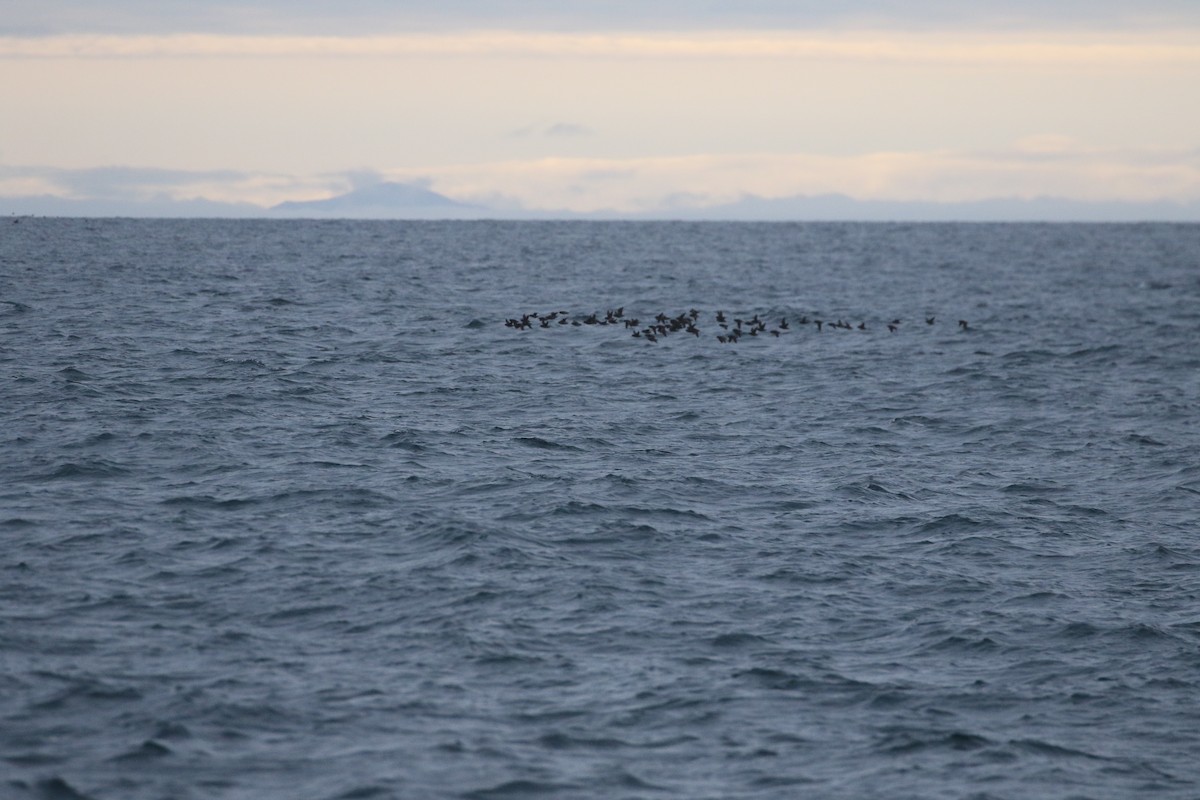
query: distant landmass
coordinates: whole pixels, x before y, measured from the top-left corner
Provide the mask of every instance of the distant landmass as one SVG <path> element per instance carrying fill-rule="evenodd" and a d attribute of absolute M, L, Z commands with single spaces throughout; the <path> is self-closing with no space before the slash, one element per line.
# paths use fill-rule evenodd
<path fill-rule="evenodd" d="M 607 211 L 583 213 L 566 210 L 525 210 L 464 203 L 418 185 L 382 182 L 320 200 L 284 202 L 269 208 L 246 203 L 223 203 L 200 198 L 185 200 L 66 199 L 49 195 L 0 198 L 0 213 L 49 216 L 142 217 L 415 219 L 605 219 L 745 221 L 961 221 L 1200 222 L 1200 201 L 1187 203 L 1157 202 L 1090 202 L 1050 197 L 1029 199 L 1002 198 L 956 203 L 862 200 L 836 194 L 769 198 L 747 195 L 736 202 L 711 206 L 687 205 L 634 213 Z"/>
<path fill-rule="evenodd" d="M 293 217 L 394 218 L 476 218 L 488 215 L 486 208 L 459 202 L 423 187 L 393 182 L 383 182 L 325 199 L 308 201 L 288 201 L 269 208 L 272 216 L 279 215 Z"/>
<path fill-rule="evenodd" d="M 1175 203 L 1089 202 L 1049 197 L 1029 199 L 1015 198 L 999 198 L 969 202 L 943 203 L 938 202 L 859 200 L 844 195 L 830 194 L 813 196 L 800 195 L 782 198 L 765 198 L 749 195 L 734 203 L 713 206 L 682 208 L 648 212 L 636 216 L 649 219 L 666 219 L 787 221 L 792 220 L 821 221 L 1081 221 L 1085 222 L 1124 221 L 1167 221 L 1200 222 L 1200 203 Z"/>
<path fill-rule="evenodd" d="M 176 200 L 158 199 L 145 201 L 101 198 L 89 199 L 73 199 L 47 195 L 19 197 L 0 197 L 0 213 L 6 215 L 23 215 L 73 217 L 193 218 L 237 218 L 266 216 L 264 207 L 249 203 L 226 203 L 201 199 Z"/>

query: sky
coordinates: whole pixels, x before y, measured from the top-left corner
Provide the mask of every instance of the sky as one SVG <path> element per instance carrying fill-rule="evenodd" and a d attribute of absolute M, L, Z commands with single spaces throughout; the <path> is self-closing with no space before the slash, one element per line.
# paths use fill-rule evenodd
<path fill-rule="evenodd" d="M 578 0 L 570 4 L 545 0 L 345 0 L 336 4 L 311 0 L 111 0 L 103 2 L 0 0 L 0 209 L 32 196 L 164 203 L 200 200 L 268 206 L 285 201 L 316 200 L 382 181 L 411 182 L 461 201 L 508 210 L 635 213 L 722 205 L 742 199 L 842 194 L 859 200 L 958 203 L 992 199 L 1052 197 L 1091 202 L 1200 204 L 1200 4 L 1194 0 L 976 0 L 865 0 L 837 3 L 802 0 Z"/>

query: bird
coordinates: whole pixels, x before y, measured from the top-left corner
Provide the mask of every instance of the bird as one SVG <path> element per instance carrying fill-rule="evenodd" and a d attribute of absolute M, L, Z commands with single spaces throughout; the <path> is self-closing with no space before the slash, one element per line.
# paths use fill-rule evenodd
<path fill-rule="evenodd" d="M 654 342 L 673 333 L 686 332 L 700 338 L 702 332 L 697 323 L 702 313 L 696 308 L 690 308 L 675 315 L 658 312 L 646 327 L 640 327 L 639 320 L 631 315 L 627 318 L 622 307 L 573 317 L 566 310 L 543 312 L 532 311 L 503 319 L 505 327 L 520 331 L 529 330 L 537 323 L 540 328 L 550 328 L 556 321 L 558 325 L 622 325 L 633 337 Z M 748 318 L 731 318 L 722 310 L 717 310 L 716 319 L 721 330 L 715 338 L 722 344 L 735 344 L 744 335 L 755 337 L 770 335 L 776 339 L 791 328 L 787 317 L 779 317 L 777 326 L 771 327 L 757 312 Z M 799 324 L 814 323 L 819 333 L 826 325 L 831 328 L 835 337 L 838 330 L 869 330 L 865 320 L 855 325 L 840 318 L 829 321 L 801 315 L 790 320 Z M 886 324 L 890 334 L 898 333 L 903 323 L 899 317 Z M 927 326 L 934 326 L 936 316 L 927 312 L 916 319 L 924 319 Z M 956 324 L 964 332 L 972 330 L 967 320 L 961 318 Z"/>

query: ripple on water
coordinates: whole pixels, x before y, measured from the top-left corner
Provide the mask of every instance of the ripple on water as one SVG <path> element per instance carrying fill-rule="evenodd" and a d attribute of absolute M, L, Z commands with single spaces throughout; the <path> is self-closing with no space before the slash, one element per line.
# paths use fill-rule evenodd
<path fill-rule="evenodd" d="M 888 790 L 906 797 L 1197 796 L 1195 695 L 1198 451 L 1195 329 L 1200 241 L 1195 226 L 953 225 L 37 220 L 6 230 L 5 253 L 22 270 L 1 304 L 10 390 L 1 405 L 0 507 L 5 546 L 0 593 L 0 749 L 6 790 L 20 798 L 152 800 L 181 795 L 315 797 L 856 797 Z M 612 324 L 512 332 L 502 317 L 540 307 L 584 315 L 623 305 L 626 316 L 698 308 L 701 336 L 671 334 L 651 344 Z M 720 344 L 715 309 L 791 329 Z M 867 321 L 866 331 L 834 329 L 837 318 Z"/>

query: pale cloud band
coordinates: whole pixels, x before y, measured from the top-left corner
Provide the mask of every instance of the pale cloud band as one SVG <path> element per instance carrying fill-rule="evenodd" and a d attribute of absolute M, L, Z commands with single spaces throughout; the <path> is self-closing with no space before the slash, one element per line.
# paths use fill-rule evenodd
<path fill-rule="evenodd" d="M 861 200 L 918 201 L 949 203 L 1046 196 L 1096 201 L 1189 202 L 1200 199 L 1200 152 L 1118 152 L 1077 147 L 1045 150 L 1044 142 L 1059 141 L 1059 137 L 1039 137 L 999 152 L 885 152 L 846 156 L 791 154 L 707 155 L 632 159 L 557 158 L 445 167 L 421 172 L 435 190 L 464 201 L 493 202 L 502 195 L 522 208 L 546 210 L 641 212 L 662 209 L 681 196 L 697 207 L 733 202 L 747 195 L 766 198 L 842 194 Z M 405 169 L 386 173 L 394 180 L 409 180 L 418 174 Z"/>
<path fill-rule="evenodd" d="M 1200 65 L 1200 28 L 1162 32 L 1094 32 L 1088 34 L 1028 31 L 1004 33 L 956 32 L 789 31 L 781 32 L 596 33 L 592 34 L 502 31 L 386 36 L 262 36 L 193 34 L 157 35 L 62 35 L 38 37 L 0 37 L 0 58 L 90 59 L 95 58 L 329 57 L 333 58 L 482 57 L 850 60 L 959 64 L 981 63 L 1115 65 Z"/>
<path fill-rule="evenodd" d="M 1096 149 L 1058 137 L 1045 136 L 1022 141 L 1007 149 L 993 152 L 885 152 L 846 156 L 787 154 L 705 155 L 632 159 L 554 158 L 381 171 L 367 176 L 351 172 L 316 176 L 165 170 L 76 170 L 0 167 L 0 197 L 47 195 L 73 199 L 115 199 L 174 202 L 197 200 L 254 204 L 263 208 L 288 200 L 315 200 L 339 194 L 378 180 L 420 184 L 457 200 L 500 209 L 538 211 L 642 213 L 683 207 L 700 208 L 735 202 L 749 195 L 764 198 L 842 194 L 859 200 L 955 203 L 1044 196 L 1093 201 L 1194 203 L 1200 196 L 1200 151 L 1115 151 Z"/>

